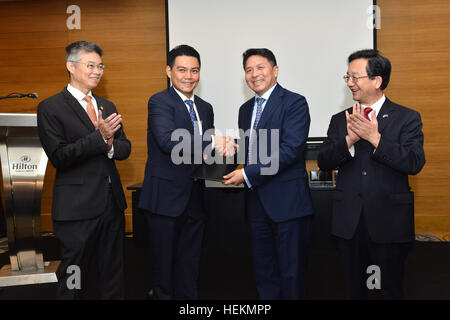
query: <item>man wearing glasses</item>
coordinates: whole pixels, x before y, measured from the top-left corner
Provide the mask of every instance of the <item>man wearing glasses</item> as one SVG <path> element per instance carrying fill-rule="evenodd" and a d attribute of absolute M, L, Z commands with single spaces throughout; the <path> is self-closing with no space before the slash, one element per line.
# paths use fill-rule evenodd
<path fill-rule="evenodd" d="M 102 49 L 92 42 L 79 41 L 66 46 L 66 65 L 69 75 L 70 82 L 63 91 L 39 103 L 37 114 L 38 130 L 42 145 L 49 159 L 56 169 L 56 174 L 53 193 L 52 214 L 54 234 L 60 242 L 62 262 L 57 292 L 57 299 L 76 299 L 82 297 L 87 285 L 88 265 L 94 253 L 97 257 L 99 281 L 98 285 L 100 298 L 105 299 L 124 299 L 124 276 L 123 255 L 124 221 L 123 212 L 127 206 L 119 174 L 114 161 L 128 158 L 131 151 L 131 144 L 127 139 L 122 127 L 122 119 L 113 103 L 93 94 L 91 90 L 97 87 L 104 72 L 102 61 Z"/>
<path fill-rule="evenodd" d="M 356 102 L 352 107 L 333 116 L 330 123 L 326 139 L 321 148 L 318 158 L 318 165 L 323 170 L 339 169 L 333 200 L 332 232 L 336 237 L 343 268 L 346 287 L 346 297 L 350 299 L 367 299 L 368 289 L 378 289 L 383 299 L 403 299 L 402 285 L 405 261 L 414 239 L 414 197 L 408 182 L 408 175 L 414 175 L 420 172 L 425 163 L 421 117 L 419 113 L 390 101 L 383 93 L 389 82 L 391 69 L 391 65 L 388 59 L 380 55 L 378 50 L 359 50 L 348 57 L 348 69 L 344 79 Z"/>

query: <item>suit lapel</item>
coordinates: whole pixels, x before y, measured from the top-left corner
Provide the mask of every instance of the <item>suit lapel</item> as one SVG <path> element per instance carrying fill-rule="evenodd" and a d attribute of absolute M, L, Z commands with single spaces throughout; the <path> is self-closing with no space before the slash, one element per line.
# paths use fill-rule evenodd
<path fill-rule="evenodd" d="M 197 108 L 197 111 L 199 115 L 200 120 L 202 124 L 202 126 L 203 134 L 210 126 L 207 111 L 206 107 L 204 105 L 202 100 L 196 96 L 195 99 L 195 104 Z"/>
<path fill-rule="evenodd" d="M 175 108 L 176 114 L 180 116 L 185 124 L 186 128 L 193 132 L 194 128 L 188 111 L 185 103 L 181 98 L 175 91 L 173 87 L 169 87 L 169 92 L 173 99 Z"/>
<path fill-rule="evenodd" d="M 253 109 L 253 108 L 255 101 L 255 97 L 253 97 L 253 98 L 246 102 L 244 106 L 243 105 L 242 118 L 242 128 L 245 132 L 246 131 L 250 129 L 252 125 L 251 120 Z"/>
<path fill-rule="evenodd" d="M 102 119 L 104 119 L 108 117 L 112 112 L 106 107 L 108 106 L 102 103 L 102 98 L 97 96 L 94 93 L 93 95 L 96 101 L 98 110 L 102 112 Z"/>
<path fill-rule="evenodd" d="M 255 97 L 253 97 L 253 98 L 247 101 L 241 108 L 240 118 L 241 116 L 243 117 L 239 119 L 240 129 L 241 129 L 246 133 L 251 127 L 251 120 L 253 109 L 253 108 L 255 101 Z M 249 135 L 245 134 L 239 138 L 244 139 L 245 152 L 245 155 L 248 155 L 249 141 Z M 248 161 L 247 158 L 246 161 Z"/>
<path fill-rule="evenodd" d="M 273 113 L 281 103 L 281 98 L 283 94 L 283 92 L 282 88 L 278 83 L 270 96 L 262 113 L 261 118 L 256 129 L 263 128 L 264 128 L 266 124 L 270 118 Z"/>
<path fill-rule="evenodd" d="M 67 103 L 74 112 L 79 118 L 82 123 L 91 131 L 95 131 L 95 128 L 87 113 L 81 105 L 72 95 L 69 91 L 68 92 L 66 87 L 62 92 L 65 99 Z"/>
<path fill-rule="evenodd" d="M 396 114 L 396 110 L 391 101 L 386 98 L 386 99 L 382 106 L 378 115 L 377 114 L 378 128 L 379 132 L 381 133 L 390 122 L 394 121 Z"/>

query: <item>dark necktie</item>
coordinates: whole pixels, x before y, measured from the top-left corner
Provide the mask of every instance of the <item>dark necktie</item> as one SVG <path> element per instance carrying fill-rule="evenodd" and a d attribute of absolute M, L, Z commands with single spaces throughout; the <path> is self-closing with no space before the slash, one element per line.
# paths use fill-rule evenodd
<path fill-rule="evenodd" d="M 193 101 L 189 99 L 188 99 L 184 101 L 189 107 L 189 112 L 190 116 L 194 129 L 194 133 L 199 133 L 199 129 L 197 119 L 194 108 Z"/>
<path fill-rule="evenodd" d="M 256 130 L 262 114 L 262 104 L 264 103 L 265 99 L 257 96 L 256 101 L 257 106 L 255 119 L 253 125 L 251 129 L 256 131 L 252 133 L 249 143 L 248 162 L 249 164 L 256 163 L 256 159 L 253 159 L 253 157 L 256 157 L 257 147 L 257 145 Z"/>
<path fill-rule="evenodd" d="M 368 115 L 370 114 L 370 111 L 371 113 L 373 109 L 369 107 L 366 107 L 364 110 L 364 117 L 370 121 L 370 119 Z"/>

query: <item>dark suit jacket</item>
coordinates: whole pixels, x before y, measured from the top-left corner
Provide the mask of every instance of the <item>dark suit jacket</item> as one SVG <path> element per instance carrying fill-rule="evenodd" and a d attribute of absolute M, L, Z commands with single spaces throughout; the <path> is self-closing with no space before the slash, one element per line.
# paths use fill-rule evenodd
<path fill-rule="evenodd" d="M 181 215 L 187 206 L 193 183 L 191 176 L 199 164 L 194 164 L 194 128 L 185 104 L 174 89 L 171 87 L 152 96 L 148 103 L 148 129 L 147 134 L 148 154 L 142 191 L 139 203 L 139 207 L 153 213 L 175 217 Z M 195 102 L 202 125 L 204 135 L 200 137 L 200 155 L 196 160 L 201 162 L 201 152 L 206 146 L 211 144 L 211 131 L 205 135 L 205 131 L 214 128 L 214 119 L 212 106 L 197 96 L 195 96 Z M 184 129 L 185 133 L 189 132 L 189 136 L 183 136 L 192 149 L 183 151 L 182 156 L 187 156 L 189 163 L 183 163 L 177 164 L 172 161 L 171 156 L 172 151 L 182 139 L 172 141 L 172 133 L 178 129 Z"/>
<path fill-rule="evenodd" d="M 259 140 L 260 134 L 259 129 L 267 129 L 267 154 L 273 156 L 275 160 L 279 162 L 279 169 L 275 174 L 267 175 L 261 174 L 261 168 L 269 168 L 271 164 L 264 164 L 259 157 L 256 164 L 248 165 L 248 159 L 246 159 L 245 173 L 252 187 L 257 191 L 260 200 L 265 210 L 272 220 L 280 222 L 309 215 L 313 213 L 305 164 L 304 152 L 309 131 L 310 119 L 308 106 L 305 97 L 289 91 L 277 84 L 269 98 L 262 114 L 256 130 Z M 251 127 L 251 119 L 255 98 L 253 97 L 241 106 L 239 113 L 239 128 L 246 131 Z M 272 133 L 279 131 L 278 137 L 273 136 L 277 141 L 272 140 Z M 245 153 L 248 156 L 248 136 L 246 144 Z M 279 150 L 272 150 L 272 145 L 279 145 Z"/>
<path fill-rule="evenodd" d="M 107 177 L 110 176 L 112 184 L 113 194 L 119 208 L 124 211 L 127 207 L 122 185 L 114 160 L 122 160 L 127 158 L 131 151 L 131 144 L 127 139 L 122 127 L 115 133 L 113 145 L 114 149 L 113 160 L 107 157 L 108 148 L 99 131 L 95 129 L 87 113 L 75 98 L 65 88 L 63 91 L 41 102 L 38 107 L 37 114 L 38 132 L 43 147 L 49 159 L 56 169 L 56 175 L 53 194 L 52 213 L 53 220 L 64 221 L 90 219 L 100 215 L 105 208 L 108 194 Z M 113 103 L 100 97 L 94 95 L 99 108 L 103 108 L 102 113 L 104 118 L 117 111 Z"/>
<path fill-rule="evenodd" d="M 374 146 L 364 140 L 358 141 L 355 145 L 355 158 L 350 155 L 345 138 L 347 134 L 345 111 L 338 113 L 332 117 L 328 131 L 328 136 L 321 148 L 318 158 L 318 165 L 323 170 L 331 170 L 337 168 L 339 169 L 333 204 L 332 233 L 345 239 L 351 239 L 356 229 L 360 215 L 363 210 L 371 240 L 379 243 L 400 242 L 406 242 L 414 240 L 414 197 L 408 182 L 408 175 L 417 174 L 425 164 L 425 157 L 423 147 L 422 123 L 419 113 L 394 103 L 386 99 L 377 117 L 381 139 L 378 147 L 374 153 Z"/>

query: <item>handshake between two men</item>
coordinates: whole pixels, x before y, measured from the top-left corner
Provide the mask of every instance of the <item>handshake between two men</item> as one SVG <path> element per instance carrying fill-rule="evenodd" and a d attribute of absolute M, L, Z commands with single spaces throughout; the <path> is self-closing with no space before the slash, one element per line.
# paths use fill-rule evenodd
<path fill-rule="evenodd" d="M 218 152 L 221 156 L 226 157 L 230 157 L 235 155 L 239 150 L 239 146 L 231 136 L 214 136 L 214 147 L 217 153 Z"/>
<path fill-rule="evenodd" d="M 239 152 L 239 146 L 232 137 L 228 136 L 214 136 L 214 147 L 217 152 L 224 157 L 230 157 L 234 155 Z M 224 176 L 222 182 L 225 185 L 233 185 L 238 186 L 244 183 L 244 179 L 243 170 L 239 168 Z"/>

